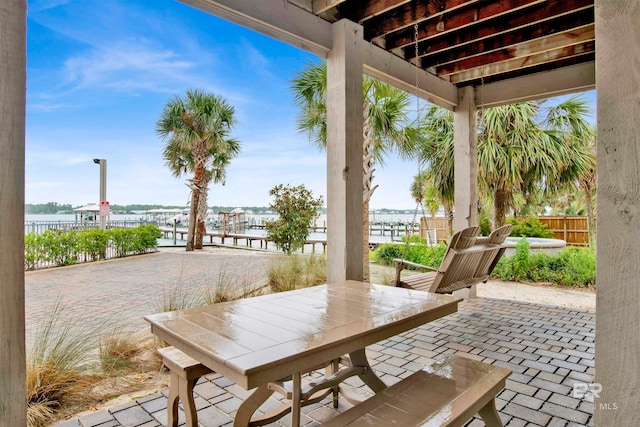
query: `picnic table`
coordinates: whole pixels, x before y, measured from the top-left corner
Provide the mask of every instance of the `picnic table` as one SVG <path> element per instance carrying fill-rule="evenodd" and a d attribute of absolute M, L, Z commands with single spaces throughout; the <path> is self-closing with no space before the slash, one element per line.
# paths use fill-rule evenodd
<path fill-rule="evenodd" d="M 291 412 L 293 427 L 300 426 L 300 407 L 317 401 L 318 396 L 324 397 L 333 390 L 339 389 L 349 400 L 353 399 L 339 383 L 356 374 L 376 393 L 386 389 L 386 385 L 379 379 L 369 365 L 365 352 L 365 347 L 457 311 L 460 299 L 456 297 L 355 281 L 344 281 L 195 308 L 145 316 L 154 334 L 209 368 L 248 390 L 256 389 L 239 407 L 233 426 L 261 425 Z M 274 392 L 285 390 L 290 400 L 277 410 L 261 417 L 255 417 L 254 413 Z M 324 365 L 333 367 L 326 378 L 302 385 L 302 374 Z M 347 366 L 338 370 L 336 361 L 349 354 Z"/>

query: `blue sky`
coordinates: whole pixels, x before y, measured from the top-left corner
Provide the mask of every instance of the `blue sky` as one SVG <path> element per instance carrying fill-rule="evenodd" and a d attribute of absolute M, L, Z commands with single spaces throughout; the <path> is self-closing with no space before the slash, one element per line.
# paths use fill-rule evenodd
<path fill-rule="evenodd" d="M 209 201 L 211 205 L 238 206 L 265 206 L 270 203 L 268 190 L 278 184 L 305 185 L 317 195 L 326 196 L 326 160 L 295 127 L 296 110 L 289 89 L 290 79 L 307 64 L 319 60 L 315 56 L 172 0 L 30 0 L 28 16 L 28 69 L 26 147 L 26 203 L 58 202 L 79 205 L 98 201 L 99 167 L 92 162 L 92 158 L 106 158 L 108 163 L 107 198 L 112 204 L 149 204 L 186 205 L 189 196 L 184 177 L 176 179 L 168 172 L 161 155 L 163 143 L 155 134 L 155 124 L 166 101 L 190 88 L 201 88 L 226 98 L 236 109 L 237 125 L 232 135 L 242 141 L 242 152 L 228 168 L 226 185 L 211 186 Z M 393 154 L 383 167 L 378 166 L 375 181 L 379 186 L 371 201 L 371 208 L 411 209 L 415 207 L 408 190 L 412 177 L 417 171 L 416 163 L 399 161 Z"/>
<path fill-rule="evenodd" d="M 173 94 L 182 94 L 187 88 L 202 88 L 224 97 L 236 108 L 238 124 L 232 134 L 242 142 L 242 152 L 229 167 L 226 185 L 211 186 L 210 204 L 233 206 L 269 205 L 269 188 L 280 183 L 304 184 L 317 195 L 326 195 L 326 160 L 295 127 L 296 112 L 289 89 L 289 80 L 307 64 L 319 59 L 315 56 L 172 0 L 136 1 L 97 1 L 33 0 L 29 2 L 28 27 L 28 65 L 26 203 L 60 202 L 76 205 L 98 201 L 99 167 L 92 162 L 93 157 L 108 159 L 107 198 L 113 204 L 149 203 L 186 205 L 189 193 L 184 180 L 171 177 L 161 155 L 163 143 L 155 134 L 155 125 L 164 104 Z M 380 186 L 371 202 L 373 207 L 413 208 L 407 189 L 416 165 L 402 163 L 393 156 L 383 169 L 379 167 L 375 179 Z"/>

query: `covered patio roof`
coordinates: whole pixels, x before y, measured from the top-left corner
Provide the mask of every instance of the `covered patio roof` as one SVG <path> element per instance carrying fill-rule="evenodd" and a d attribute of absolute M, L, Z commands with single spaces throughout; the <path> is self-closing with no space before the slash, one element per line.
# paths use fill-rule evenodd
<path fill-rule="evenodd" d="M 200 9 L 327 58 L 329 87 L 327 95 L 327 148 L 328 280 L 362 278 L 363 253 L 362 248 L 363 185 L 362 160 L 362 73 L 367 74 L 454 111 L 455 144 L 456 220 L 459 226 L 477 221 L 477 146 L 476 110 L 481 108 L 593 89 L 597 86 L 598 206 L 597 305 L 594 388 L 601 391 L 594 404 L 594 425 L 640 425 L 638 385 L 640 381 L 640 265 L 638 257 L 640 202 L 640 77 L 640 31 L 640 1 L 619 0 L 181 0 Z M 0 357 L 0 425 L 25 425 L 24 277 L 22 252 L 24 196 L 24 143 L 26 70 L 26 0 L 10 0 L 0 5 L 0 111 L 0 210 L 8 214 L 0 229 L 0 275 L 0 336 L 7 350 Z M 417 23 L 418 55 L 415 51 Z"/>
<path fill-rule="evenodd" d="M 593 0 L 291 0 L 263 0 L 259 2 L 236 0 L 181 0 L 193 6 L 323 56 L 331 50 L 331 24 L 344 18 L 362 26 L 364 39 L 368 44 L 363 60 L 366 73 L 450 109 L 458 105 L 456 89 L 467 86 L 483 88 L 476 92 L 476 106 L 486 107 L 595 89 L 595 33 Z"/>

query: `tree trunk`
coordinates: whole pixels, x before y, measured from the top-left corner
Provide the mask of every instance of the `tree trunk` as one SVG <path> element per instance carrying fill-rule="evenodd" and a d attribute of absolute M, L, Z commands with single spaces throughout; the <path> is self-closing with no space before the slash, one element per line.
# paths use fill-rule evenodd
<path fill-rule="evenodd" d="M 363 118 L 363 223 L 363 281 L 368 281 L 370 277 L 369 254 L 369 205 L 370 199 L 377 186 L 372 186 L 374 168 L 373 149 L 373 137 L 369 120 L 366 113 Z M 365 103 L 365 113 L 368 109 Z"/>
<path fill-rule="evenodd" d="M 363 281 L 369 281 L 370 277 L 369 252 L 370 252 L 369 245 L 369 201 L 367 200 L 363 202 Z"/>
<path fill-rule="evenodd" d="M 188 227 L 188 232 L 186 244 L 186 251 L 194 251 L 194 238 L 196 229 L 197 219 L 197 208 L 199 197 L 199 191 L 196 184 L 192 184 L 191 186 L 192 190 L 191 197 L 189 218 Z M 195 175 L 193 181 L 196 182 Z"/>
<path fill-rule="evenodd" d="M 203 249 L 203 237 L 206 233 L 206 213 L 208 208 L 207 204 L 208 198 L 208 187 L 210 180 L 210 173 L 207 173 L 205 177 L 201 181 L 201 189 L 199 198 L 198 202 L 197 217 L 196 233 L 195 240 L 195 249 Z"/>
<path fill-rule="evenodd" d="M 26 61 L 26 0 L 1 0 L 0 5 L 0 196 L 0 210 L 4 215 L 0 229 L 0 322 L 0 339 L 2 343 L 0 358 L 0 426 L 27 426 L 26 412 L 25 369 L 24 264 L 24 188 Z"/>
<path fill-rule="evenodd" d="M 494 204 L 495 226 L 496 229 L 506 224 L 506 215 L 508 211 L 509 207 L 509 191 L 502 189 L 496 189 L 494 196 Z"/>
<path fill-rule="evenodd" d="M 448 236 L 451 236 L 453 233 L 453 228 L 454 216 L 453 207 L 452 205 L 447 203 L 448 204 L 444 204 L 445 218 L 446 216 L 447 220 Z"/>

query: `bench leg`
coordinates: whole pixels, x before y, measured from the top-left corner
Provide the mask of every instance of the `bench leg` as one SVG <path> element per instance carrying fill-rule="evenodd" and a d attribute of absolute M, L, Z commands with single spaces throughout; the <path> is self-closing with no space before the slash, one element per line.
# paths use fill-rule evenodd
<path fill-rule="evenodd" d="M 193 389 L 198 379 L 197 377 L 193 379 L 181 379 L 179 390 L 180 398 L 182 401 L 185 414 L 186 422 L 185 427 L 198 427 L 197 414 L 193 393 Z"/>
<path fill-rule="evenodd" d="M 479 410 L 478 413 L 482 419 L 485 423 L 487 427 L 504 427 L 500 419 L 495 406 L 495 399 L 491 399 L 491 401 L 487 403 L 484 407 Z"/>
<path fill-rule="evenodd" d="M 168 426 L 173 427 L 178 427 L 178 412 L 179 390 L 180 378 L 177 373 L 171 372 L 171 383 L 168 396 L 167 409 L 168 422 Z"/>

